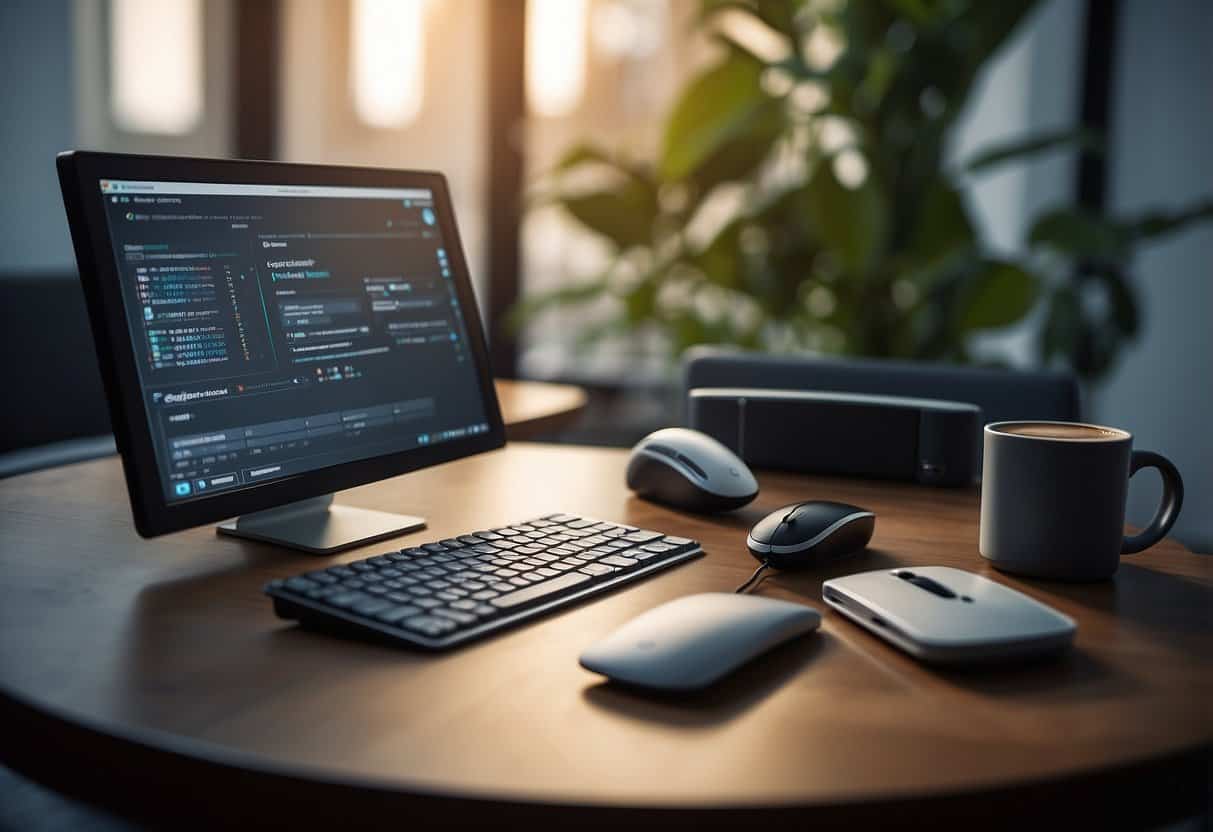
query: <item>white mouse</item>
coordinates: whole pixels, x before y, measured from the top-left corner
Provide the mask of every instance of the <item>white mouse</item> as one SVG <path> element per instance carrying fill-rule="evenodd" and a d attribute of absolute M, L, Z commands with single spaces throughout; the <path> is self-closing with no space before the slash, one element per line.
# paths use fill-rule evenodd
<path fill-rule="evenodd" d="M 641 497 L 698 512 L 717 512 L 738 508 L 752 501 L 758 493 L 758 482 L 746 464 L 722 443 L 703 433 L 689 428 L 666 428 L 650 434 L 634 446 L 627 469 L 626 484 Z"/>
<path fill-rule="evenodd" d="M 813 607 L 745 594 L 725 593 L 705 593 L 680 598 L 645 612 L 581 653 L 580 665 L 622 683 L 663 691 L 690 691 L 704 688 L 764 652 L 789 639 L 817 629 L 822 617 Z"/>

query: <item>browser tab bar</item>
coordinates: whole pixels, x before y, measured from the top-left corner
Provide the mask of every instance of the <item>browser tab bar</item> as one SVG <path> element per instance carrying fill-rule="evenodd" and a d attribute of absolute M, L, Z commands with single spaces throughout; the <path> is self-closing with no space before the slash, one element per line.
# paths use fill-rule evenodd
<path fill-rule="evenodd" d="M 340 186 L 278 185 L 268 184 L 146 181 L 102 179 L 100 183 L 101 191 L 106 194 L 127 194 L 288 197 L 380 199 L 429 201 L 434 198 L 430 189 L 408 188 L 384 188 Z"/>

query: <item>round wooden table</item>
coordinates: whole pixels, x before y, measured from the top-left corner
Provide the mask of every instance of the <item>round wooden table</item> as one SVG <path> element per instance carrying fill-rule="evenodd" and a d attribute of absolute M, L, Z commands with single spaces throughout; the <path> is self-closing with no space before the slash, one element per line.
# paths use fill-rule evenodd
<path fill-rule="evenodd" d="M 585 409 L 588 399 L 587 392 L 578 386 L 545 382 L 497 379 L 494 381 L 508 440 L 513 441 L 526 440 L 557 430 L 570 424 Z"/>
<path fill-rule="evenodd" d="M 427 531 L 323 560 L 198 529 L 148 541 L 134 535 L 117 459 L 100 460 L 0 481 L 0 756 L 6 764 L 63 791 L 171 825 L 261 824 L 340 828 L 437 823 L 513 828 L 529 823 L 578 828 L 772 826 L 807 829 L 961 823 L 991 827 L 1068 821 L 1093 827 L 1163 821 L 1198 812 L 1206 800 L 1213 718 L 1213 561 L 1169 541 L 1125 561 L 1113 582 L 1075 585 L 1026 580 L 993 572 L 977 554 L 977 493 L 912 485 L 763 473 L 759 500 L 736 514 L 692 517 L 640 501 L 625 491 L 623 451 L 517 444 L 509 448 L 346 492 L 343 502 L 428 516 Z M 434 655 L 307 631 L 275 617 L 260 587 L 274 577 L 560 510 L 697 537 L 707 555 L 623 590 L 453 652 Z M 831 568 L 767 578 L 757 593 L 807 603 L 826 612 L 822 631 L 778 648 L 700 696 L 653 698 L 615 687 L 577 665 L 581 649 L 642 611 L 687 593 L 733 589 L 752 569 L 743 534 L 755 519 L 785 502 L 816 496 L 874 508 L 879 518 L 870 550 Z M 1080 622 L 1075 649 L 1058 659 L 1022 665 L 943 671 L 923 666 L 824 608 L 821 580 L 853 571 L 930 563 L 962 567 L 990 576 L 1059 608 Z"/>

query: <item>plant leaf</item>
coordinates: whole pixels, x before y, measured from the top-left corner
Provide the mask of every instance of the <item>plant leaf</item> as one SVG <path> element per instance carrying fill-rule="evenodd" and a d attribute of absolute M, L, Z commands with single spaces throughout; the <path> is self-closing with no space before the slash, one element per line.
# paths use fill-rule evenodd
<path fill-rule="evenodd" d="M 823 244 L 852 272 L 862 272 L 880 251 L 884 243 L 887 226 L 887 209 L 885 200 L 870 176 L 856 189 L 848 189 L 838 182 L 828 161 L 824 161 L 817 165 L 804 191 L 807 215 Z"/>
<path fill-rule="evenodd" d="M 668 120 L 658 166 L 659 176 L 666 181 L 681 181 L 691 176 L 729 143 L 750 130 L 754 119 L 770 106 L 771 100 L 759 87 L 763 64 L 733 50 L 727 58 L 691 82 L 683 92 Z"/>
<path fill-rule="evenodd" d="M 1073 130 L 1063 130 L 1022 137 L 995 145 L 976 154 L 963 165 L 963 169 L 970 173 L 980 172 L 1006 162 L 1060 148 L 1071 146 L 1077 149 L 1100 153 L 1104 153 L 1104 145 L 1098 133 L 1084 128 Z"/>
<path fill-rule="evenodd" d="M 970 248 L 976 240 L 976 234 L 961 192 L 941 177 L 932 184 L 918 212 L 917 224 L 913 233 L 909 247 L 918 259 L 925 262 L 933 262 L 959 248 Z"/>
<path fill-rule="evenodd" d="M 583 142 L 573 146 L 561 157 L 551 170 L 555 172 L 563 172 L 587 163 L 597 163 L 616 167 L 620 167 L 617 161 L 610 152 L 589 142 Z"/>
<path fill-rule="evenodd" d="M 1129 254 L 1129 232 L 1114 223 L 1081 209 L 1060 208 L 1052 210 L 1041 216 L 1033 225 L 1029 234 L 1029 240 L 1032 244 L 1053 249 L 1065 255 L 1098 259 L 1110 262 L 1122 262 Z"/>
<path fill-rule="evenodd" d="M 688 262 L 699 269 L 704 275 L 708 282 L 725 288 L 740 289 L 743 283 L 743 267 L 740 240 L 742 223 L 734 220 L 720 230 L 714 238 L 699 252 L 688 257 Z"/>
<path fill-rule="evenodd" d="M 1039 283 L 1037 277 L 1016 264 L 1003 261 L 987 261 L 985 269 L 973 277 L 963 288 L 960 300 L 957 323 L 961 332 L 1005 327 L 1022 319 L 1031 309 L 1036 300 Z"/>
<path fill-rule="evenodd" d="M 631 177 L 614 188 L 585 194 L 560 196 L 557 200 L 573 217 L 585 227 L 610 239 L 621 249 L 651 243 L 653 230 L 658 214 L 658 203 L 655 191 L 646 183 Z"/>
<path fill-rule="evenodd" d="M 1142 240 L 1164 235 L 1181 229 L 1189 223 L 1205 221 L 1213 217 L 1213 200 L 1205 200 L 1178 211 L 1168 212 L 1163 211 L 1151 213 L 1125 224 L 1134 239 Z"/>

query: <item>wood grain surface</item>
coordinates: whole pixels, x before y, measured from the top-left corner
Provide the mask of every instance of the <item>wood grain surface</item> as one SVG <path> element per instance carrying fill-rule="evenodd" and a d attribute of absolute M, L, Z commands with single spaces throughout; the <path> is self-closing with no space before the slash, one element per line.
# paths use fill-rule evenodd
<path fill-rule="evenodd" d="M 1064 585 L 995 573 L 977 553 L 978 492 L 856 480 L 760 472 L 761 495 L 752 506 L 719 518 L 684 514 L 633 498 L 623 485 L 624 451 L 514 444 L 506 449 L 346 492 L 343 503 L 427 516 L 429 529 L 324 560 L 197 529 L 148 541 L 134 535 L 118 460 L 95 461 L 0 481 L 0 727 L 0 757 L 40 779 L 95 799 L 155 804 L 157 793 L 203 813 L 219 794 L 272 795 L 317 819 L 325 783 L 338 791 L 346 819 L 399 799 L 433 799 L 445 813 L 504 806 L 519 809 L 598 807 L 586 823 L 616 817 L 603 809 L 657 812 L 682 809 L 719 818 L 763 809 L 842 822 L 866 808 L 957 798 L 970 814 L 1002 805 L 1005 819 L 1056 787 L 1098 782 L 1103 801 L 1119 775 L 1153 801 L 1165 784 L 1188 777 L 1165 812 L 1188 807 L 1207 778 L 1213 716 L 1213 562 L 1169 540 L 1124 562 L 1114 581 Z M 260 587 L 276 577 L 557 511 L 579 513 L 700 539 L 707 555 L 620 591 L 448 654 L 433 655 L 307 631 L 275 617 Z M 809 498 L 838 499 L 874 509 L 879 517 L 869 551 L 828 569 L 769 577 L 756 593 L 810 604 L 825 613 L 822 631 L 779 648 L 701 696 L 655 699 L 617 688 L 577 665 L 580 650 L 646 609 L 688 593 L 732 590 L 755 566 L 743 544 L 748 526 L 778 505 Z M 823 579 L 871 568 L 945 564 L 985 574 L 1063 611 L 1080 622 L 1075 649 L 1063 658 L 1017 666 L 941 671 L 922 666 L 830 611 L 819 598 Z"/>

